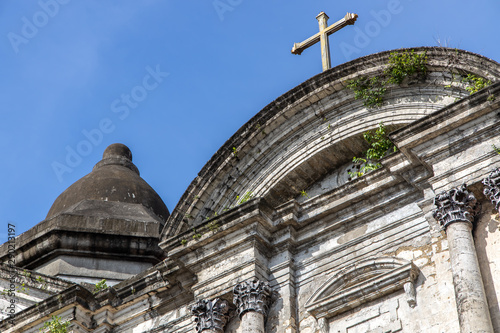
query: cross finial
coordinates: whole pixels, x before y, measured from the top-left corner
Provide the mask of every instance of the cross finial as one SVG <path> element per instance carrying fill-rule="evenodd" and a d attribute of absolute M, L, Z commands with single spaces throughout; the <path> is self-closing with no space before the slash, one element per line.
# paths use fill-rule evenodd
<path fill-rule="evenodd" d="M 330 54 L 328 36 L 348 25 L 353 25 L 355 22 L 358 16 L 357 14 L 347 13 L 344 18 L 336 22 L 328 27 L 327 22 L 329 18 L 324 12 L 321 12 L 317 17 L 320 32 L 300 43 L 295 43 L 292 49 L 291 53 L 300 55 L 302 51 L 320 41 L 321 45 L 322 58 L 323 72 L 331 68 Z"/>

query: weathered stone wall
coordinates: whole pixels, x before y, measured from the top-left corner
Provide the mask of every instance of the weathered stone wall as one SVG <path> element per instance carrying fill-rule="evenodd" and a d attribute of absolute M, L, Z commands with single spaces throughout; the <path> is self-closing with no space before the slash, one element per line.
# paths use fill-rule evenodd
<path fill-rule="evenodd" d="M 135 317 L 133 312 L 124 312 L 121 317 L 122 321 L 119 326 L 121 332 L 139 333 L 148 332 L 193 332 L 193 322 L 190 308 L 186 306 L 179 306 L 179 307 L 160 316 L 149 318 L 147 314 Z M 131 315 L 136 318 L 130 319 Z"/>
<path fill-rule="evenodd" d="M 462 306 L 472 299 L 457 286 L 470 281 L 479 292 L 478 272 L 457 272 L 457 259 L 467 251 L 473 258 L 474 246 L 462 250 L 450 227 L 473 236 L 493 328 L 500 333 L 499 303 L 500 291 L 500 237 L 498 213 L 482 194 L 481 180 L 500 164 L 500 156 L 491 149 L 492 144 L 499 144 L 500 83 L 495 84 L 470 97 L 459 77 L 471 73 L 496 81 L 500 78 L 500 66 L 492 61 L 470 53 L 440 48 L 420 48 L 417 52 L 428 51 L 429 74 L 425 81 L 406 81 L 390 90 L 382 107 L 369 110 L 345 88 L 348 79 L 381 74 L 387 63 L 389 52 L 365 57 L 318 75 L 274 101 L 234 135 L 207 164 L 190 186 L 167 222 L 160 245 L 167 258 L 146 271 L 95 295 L 74 285 L 62 291 L 60 300 L 45 294 L 39 309 L 32 307 L 22 310 L 25 332 L 36 332 L 51 314 L 59 312 L 70 317 L 74 332 L 229 332 L 317 333 L 336 332 L 460 332 L 471 315 Z M 353 180 L 347 178 L 350 161 L 367 147 L 360 134 L 376 127 L 381 120 L 394 132 L 390 136 L 399 151 L 381 160 L 382 167 Z M 464 183 L 463 192 L 474 193 L 483 206 L 478 222 L 465 219 L 463 209 L 446 225 L 433 211 L 435 197 Z M 23 325 L 12 327 L 4 322 L 0 326 L 2 332 L 13 332 Z M 479 313 L 477 322 L 488 322 L 489 317 Z M 236 202 L 246 195 L 244 202 Z"/>
<path fill-rule="evenodd" d="M 304 305 L 312 294 L 317 289 L 335 272 L 364 258 L 383 256 L 397 257 L 411 261 L 418 267 L 420 272 L 415 283 L 416 295 L 416 306 L 411 309 L 404 294 L 400 292 L 394 294 L 400 296 L 386 296 L 392 301 L 373 301 L 371 306 L 360 306 L 359 310 L 351 310 L 349 315 L 341 315 L 330 320 L 330 326 L 337 330 L 346 325 L 355 327 L 360 322 L 359 332 L 365 332 L 368 319 L 373 318 L 370 329 L 374 329 L 379 320 L 386 322 L 384 313 L 395 321 L 386 327 L 382 325 L 378 328 L 387 328 L 392 324 L 406 332 L 458 331 L 452 281 L 446 239 L 442 236 L 435 238 L 430 237 L 427 221 L 419 214 L 420 208 L 409 205 L 346 233 L 331 238 L 329 247 L 324 243 L 318 246 L 310 248 L 311 261 L 320 254 L 324 258 L 305 268 L 299 279 L 299 308 L 300 332 L 317 332 L 319 324 L 305 310 Z M 298 256 L 299 261 L 304 262 L 306 258 Z M 340 250 L 345 243 L 345 250 Z M 375 320 L 378 315 L 382 316 Z"/>
<path fill-rule="evenodd" d="M 416 283 L 416 292 L 417 304 L 414 308 L 408 307 L 406 303 L 401 303 L 398 313 L 403 325 L 403 332 L 458 332 L 459 328 L 457 319 L 456 308 L 452 277 L 449 261 L 448 243 L 445 236 L 440 236 L 431 240 L 430 244 L 419 248 L 412 248 L 404 249 L 396 255 L 400 257 L 405 257 L 417 264 L 421 272 Z"/>
<path fill-rule="evenodd" d="M 407 155 L 416 157 L 425 165 L 432 170 L 432 176 L 427 182 L 433 190 L 428 192 L 429 198 L 421 201 L 421 207 L 429 205 L 433 195 L 467 183 L 476 196 L 482 197 L 483 186 L 479 183 L 499 164 L 498 154 L 493 151 L 492 145 L 497 141 L 498 113 L 499 106 L 495 99 L 498 94 L 498 83 L 480 94 L 469 97 L 460 103 L 443 109 L 395 133 L 393 138 L 404 147 Z M 491 279 L 491 270 L 485 265 L 487 234 L 484 230 L 489 222 L 483 222 L 479 228 L 475 230 L 475 248 L 470 235 L 474 222 L 472 212 L 465 213 L 459 211 L 463 208 L 454 208 L 454 212 L 450 217 L 452 222 L 457 218 L 455 223 L 446 228 L 450 246 L 454 248 L 450 263 L 452 270 L 457 310 L 462 332 L 475 331 L 492 331 L 491 324 L 497 320 L 490 320 L 490 313 L 493 318 L 498 317 L 496 309 L 498 304 L 495 300 L 498 294 Z M 401 134 L 408 133 L 408 129 L 412 132 L 413 139 Z M 480 216 L 489 214 L 491 207 L 486 211 L 482 210 Z M 475 266 L 476 257 L 479 258 L 480 266 Z M 488 285 L 488 292 L 483 288 L 483 284 Z M 496 261 L 486 259 L 490 265 Z M 435 231 L 430 221 L 431 232 Z M 420 133 L 418 137 L 413 134 Z M 450 205 L 446 200 L 445 205 Z"/>
<path fill-rule="evenodd" d="M 453 332 L 460 331 L 447 235 L 432 215 L 432 201 L 438 192 L 469 182 L 476 185 L 498 162 L 491 150 L 497 135 L 494 129 L 497 103 L 489 95 L 497 96 L 497 88 L 449 107 L 443 107 L 467 95 L 461 82 L 449 72 L 448 58 L 437 56 L 431 60 L 432 70 L 425 84 L 414 84 L 392 91 L 387 104 L 379 110 L 366 111 L 341 84 L 351 73 L 347 70 L 341 80 L 334 77 L 324 86 L 317 86 L 292 102 L 272 116 L 253 120 L 225 148 L 234 146 L 237 153 L 222 152 L 206 166 L 213 171 L 209 180 L 196 179 L 188 190 L 189 208 L 180 203 L 168 223 L 164 236 L 180 233 L 183 223 L 193 223 L 200 228 L 216 220 L 220 225 L 220 235 L 203 236 L 195 247 L 190 240 L 186 249 L 180 251 L 173 249 L 182 236 L 175 236 L 163 243 L 169 255 L 177 256 L 194 269 L 204 282 L 195 285 L 197 298 L 230 294 L 231 279 L 236 283 L 252 275 L 268 280 L 277 293 L 266 322 L 266 332 L 326 332 L 331 330 L 368 332 L 389 329 L 405 332 Z M 347 309 L 326 310 L 336 314 L 310 313 L 311 299 L 336 274 L 370 258 L 393 258 L 412 262 L 419 272 L 413 280 L 391 277 L 398 289 L 386 288 L 361 301 L 346 299 Z M 365 148 L 359 134 L 382 120 L 393 128 L 404 126 L 392 137 L 401 151 L 383 161 L 384 168 L 352 181 L 345 176 L 351 159 Z M 223 208 L 236 205 L 235 197 L 245 193 L 265 198 L 268 211 L 257 224 L 242 224 L 238 232 L 231 224 L 235 217 L 229 217 Z M 495 67 L 474 60 L 473 55 L 463 55 L 458 71 L 475 73 L 494 79 L 499 76 Z M 365 278 L 351 278 L 342 289 L 329 291 L 333 294 L 353 291 L 348 287 L 370 290 L 370 283 L 380 276 L 372 272 Z M 490 308 L 495 303 L 497 287 L 491 279 L 485 282 Z M 241 320 L 232 318 L 225 331 L 242 332 Z M 361 70 L 356 75 L 375 73 L 380 70 L 378 59 L 375 66 Z M 256 246 L 254 251 L 237 244 L 244 239 Z M 219 244 L 218 250 L 227 252 L 228 257 L 214 253 L 212 244 Z M 255 211 L 263 209 L 258 203 L 241 204 L 241 210 L 256 204 Z M 478 251 L 479 261 L 486 267 L 485 255 Z M 181 211 L 191 216 L 181 222 L 178 218 Z M 240 214 L 238 223 L 250 219 Z M 182 234 L 189 239 L 193 233 L 186 231 Z M 208 217 L 210 222 L 196 222 Z M 244 260 L 254 265 L 241 265 Z"/>

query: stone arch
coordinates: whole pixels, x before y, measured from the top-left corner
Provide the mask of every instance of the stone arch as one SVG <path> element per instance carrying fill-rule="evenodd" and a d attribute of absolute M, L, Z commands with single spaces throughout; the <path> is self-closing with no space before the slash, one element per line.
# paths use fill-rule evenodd
<path fill-rule="evenodd" d="M 267 106 L 244 125 L 214 154 L 190 185 L 171 214 L 162 233 L 163 241 L 201 223 L 206 219 L 237 205 L 236 197 L 248 194 L 254 197 L 263 197 L 273 208 L 283 204 L 332 171 L 344 164 L 365 149 L 361 134 L 366 131 L 375 128 L 380 121 L 394 129 L 410 123 L 469 95 L 463 83 L 452 81 L 455 75 L 471 73 L 496 82 L 500 76 L 500 65 L 487 58 L 469 52 L 443 48 L 415 48 L 415 52 L 426 52 L 428 56 L 428 76 L 424 81 L 406 82 L 400 85 L 390 87 L 386 95 L 386 102 L 381 108 L 367 109 L 360 100 L 356 100 L 352 91 L 346 89 L 347 81 L 362 76 L 376 76 L 383 72 L 392 51 L 383 52 L 360 58 L 331 69 L 310 79 L 281 96 Z"/>

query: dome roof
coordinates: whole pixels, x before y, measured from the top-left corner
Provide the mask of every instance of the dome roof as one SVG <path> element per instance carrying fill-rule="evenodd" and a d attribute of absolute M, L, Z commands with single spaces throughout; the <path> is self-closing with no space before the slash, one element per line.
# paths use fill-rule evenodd
<path fill-rule="evenodd" d="M 132 154 L 129 148 L 122 144 L 116 143 L 107 147 L 103 154 L 103 159 L 94 166 L 93 171 L 77 181 L 68 188 L 56 199 L 48 213 L 46 219 L 48 219 L 65 212 L 71 207 L 85 200 L 95 200 L 137 204 L 141 204 L 149 209 L 164 222 L 169 215 L 169 212 L 164 202 L 151 186 L 140 177 L 139 171 L 136 166 L 132 163 Z"/>

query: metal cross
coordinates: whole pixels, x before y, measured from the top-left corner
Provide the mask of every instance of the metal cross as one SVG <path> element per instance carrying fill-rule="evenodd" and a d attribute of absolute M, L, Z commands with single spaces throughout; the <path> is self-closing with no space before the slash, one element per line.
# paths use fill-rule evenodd
<path fill-rule="evenodd" d="M 300 55 L 304 50 L 320 41 L 321 45 L 322 58 L 323 72 L 331 68 L 330 52 L 329 45 L 328 36 L 348 25 L 353 25 L 355 22 L 358 16 L 357 14 L 347 13 L 344 18 L 336 22 L 328 27 L 327 22 L 329 18 L 323 11 L 316 17 L 319 23 L 320 32 L 300 43 L 294 43 L 291 53 Z"/>

